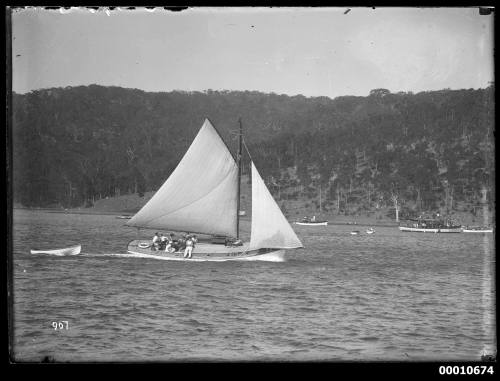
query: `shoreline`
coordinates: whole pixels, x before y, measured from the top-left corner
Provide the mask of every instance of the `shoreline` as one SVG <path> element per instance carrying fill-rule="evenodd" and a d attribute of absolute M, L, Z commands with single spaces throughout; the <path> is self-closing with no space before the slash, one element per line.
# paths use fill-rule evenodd
<path fill-rule="evenodd" d="M 12 211 L 19 210 L 25 210 L 33 212 L 59 213 L 60 214 L 76 214 L 99 215 L 110 215 L 121 216 L 123 215 L 132 216 L 131 214 L 119 212 L 108 211 L 104 211 L 88 209 L 71 209 L 63 210 L 65 209 L 38 208 L 14 207 Z"/>
<path fill-rule="evenodd" d="M 394 220 L 372 216 L 360 215 L 348 216 L 342 215 L 336 216 L 326 215 L 324 219 L 328 221 L 328 225 L 343 225 L 355 227 L 398 227 L 399 223 Z M 135 213 L 120 211 L 114 211 L 91 208 L 74 208 L 70 209 L 50 208 L 36 208 L 20 207 L 13 207 L 13 213 L 17 210 L 23 210 L 33 212 L 43 212 L 48 213 L 71 214 L 94 215 L 119 216 L 125 216 L 132 217 Z M 469 215 L 468 218 L 464 218 L 460 225 L 467 226 L 471 226 L 480 224 L 484 222 L 472 221 Z M 295 225 L 294 222 L 300 220 L 296 217 L 288 217 L 287 219 L 290 224 Z M 242 221 L 250 221 L 250 218 L 247 216 L 240 219 Z M 487 225 L 494 225 L 493 221 Z M 400 221 L 404 221 L 404 219 L 400 219 Z"/>
<path fill-rule="evenodd" d="M 132 214 L 116 211 L 106 211 L 89 208 L 81 209 L 71 209 L 41 208 L 14 207 L 12 211 L 23 210 L 33 212 L 55 213 L 64 214 L 73 214 L 96 215 L 119 216 L 134 216 Z M 362 216 L 358 218 L 352 218 L 348 220 L 343 218 L 328 220 L 328 225 L 337 225 L 358 226 L 365 227 L 363 226 L 386 227 L 398 227 L 398 222 L 387 220 L 382 220 L 374 218 Z M 293 225 L 296 220 L 294 219 L 287 220 Z M 241 220 L 251 221 L 248 217 L 241 218 Z"/>

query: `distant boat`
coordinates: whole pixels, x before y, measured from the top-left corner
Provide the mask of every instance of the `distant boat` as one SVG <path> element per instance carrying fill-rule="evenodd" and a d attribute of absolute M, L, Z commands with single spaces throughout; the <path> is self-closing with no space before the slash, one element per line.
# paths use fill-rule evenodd
<path fill-rule="evenodd" d="M 315 216 L 312 218 L 304 217 L 301 221 L 297 221 L 294 223 L 298 225 L 311 226 L 326 226 L 328 225 L 328 221 L 324 220 L 316 220 Z"/>
<path fill-rule="evenodd" d="M 246 260 L 251 259 L 277 261 L 283 260 L 285 249 L 295 249 L 303 246 L 270 193 L 252 161 L 251 167 L 252 185 L 252 203 L 251 234 L 249 242 L 242 242 L 239 237 L 239 205 L 241 170 L 242 129 L 240 125 L 238 160 L 237 162 L 218 132 L 207 118 L 191 145 L 174 171 L 152 198 L 125 224 L 133 227 L 209 235 L 217 239 L 199 240 L 192 253 L 192 258 L 183 258 L 183 251 L 171 252 L 150 249 L 151 240 L 134 240 L 129 243 L 127 249 L 129 253 L 162 257 L 169 260 L 210 261 Z"/>
<path fill-rule="evenodd" d="M 467 233 L 491 233 L 493 232 L 493 228 L 489 227 L 468 227 L 468 226 L 462 228 L 462 232 Z"/>
<path fill-rule="evenodd" d="M 419 228 L 405 227 L 399 226 L 399 230 L 403 232 L 413 232 L 434 233 L 461 233 L 463 229 L 459 228 Z"/>
<path fill-rule="evenodd" d="M 81 245 L 77 245 L 71 247 L 59 249 L 43 250 L 30 250 L 31 254 L 48 254 L 61 256 L 70 255 L 76 255 L 80 254 L 81 250 Z"/>
<path fill-rule="evenodd" d="M 298 221 L 294 223 L 298 225 L 311 226 L 326 226 L 328 225 L 328 221 L 325 221 L 309 222 Z"/>
<path fill-rule="evenodd" d="M 433 219 L 424 219 L 420 218 L 418 219 L 410 219 L 405 222 L 402 222 L 400 226 L 399 225 L 399 230 L 403 232 L 412 232 L 435 233 L 462 233 L 462 227 L 458 225 L 446 224 L 441 220 Z"/>
<path fill-rule="evenodd" d="M 133 217 L 131 216 L 121 215 L 123 216 L 116 216 L 117 219 L 130 219 Z"/>
<path fill-rule="evenodd" d="M 375 230 L 372 228 L 370 228 L 366 230 L 367 235 L 368 234 L 372 234 L 375 233 Z"/>
<path fill-rule="evenodd" d="M 353 235 L 357 235 L 361 232 L 358 230 L 354 230 L 356 231 L 351 231 L 350 234 Z"/>

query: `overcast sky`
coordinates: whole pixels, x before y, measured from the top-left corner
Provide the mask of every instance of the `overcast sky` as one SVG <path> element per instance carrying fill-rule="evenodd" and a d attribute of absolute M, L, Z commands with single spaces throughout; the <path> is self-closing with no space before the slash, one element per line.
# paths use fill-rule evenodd
<path fill-rule="evenodd" d="M 133 10 L 91 12 L 83 8 L 64 12 L 39 9 L 17 10 L 12 14 L 13 42 L 13 91 L 20 93 L 42 88 L 100 84 L 155 91 L 183 90 L 187 91 L 220 90 L 254 90 L 281 94 L 313 96 L 367 95 L 373 88 L 386 88 L 393 92 L 486 87 L 493 78 L 493 15 L 479 15 L 478 8 L 353 8 L 346 14 L 347 8 L 194 8 L 182 12 Z"/>

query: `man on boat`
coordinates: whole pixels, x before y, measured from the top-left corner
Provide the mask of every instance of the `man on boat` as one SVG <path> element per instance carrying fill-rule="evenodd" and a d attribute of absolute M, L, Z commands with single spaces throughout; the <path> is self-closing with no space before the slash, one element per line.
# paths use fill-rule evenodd
<path fill-rule="evenodd" d="M 243 244 L 242 240 L 240 239 L 235 238 L 231 238 L 227 237 L 225 241 L 225 246 L 231 247 L 242 246 Z"/>
<path fill-rule="evenodd" d="M 160 237 L 158 232 L 156 232 L 152 240 L 151 250 L 157 250 L 158 248 Z"/>
<path fill-rule="evenodd" d="M 182 234 L 181 238 L 179 240 L 179 246 L 180 250 L 184 250 L 186 246 L 187 235 L 186 234 Z"/>
<path fill-rule="evenodd" d="M 164 250 L 166 246 L 167 242 L 167 237 L 162 233 L 161 232 L 159 246 L 159 250 Z"/>
<path fill-rule="evenodd" d="M 171 233 L 166 237 L 166 241 L 165 252 L 170 252 L 171 247 L 172 249 L 173 241 L 173 233 Z M 175 251 L 175 249 L 172 250 Z"/>
<path fill-rule="evenodd" d="M 187 235 L 186 238 L 185 245 L 184 258 L 192 258 L 192 252 L 194 248 L 196 238 L 194 238 L 190 235 Z"/>

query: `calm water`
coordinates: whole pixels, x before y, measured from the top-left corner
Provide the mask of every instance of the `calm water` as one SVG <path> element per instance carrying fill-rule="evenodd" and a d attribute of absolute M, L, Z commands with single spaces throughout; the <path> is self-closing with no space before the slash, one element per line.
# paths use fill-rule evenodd
<path fill-rule="evenodd" d="M 123 226 L 124 221 L 111 216 L 62 214 L 16 210 L 14 217 L 14 358 L 19 361 L 39 361 L 47 355 L 58 361 L 93 361 L 292 360 L 364 361 L 407 360 L 479 360 L 482 351 L 496 351 L 494 268 L 495 267 L 494 234 L 431 234 L 401 233 L 395 228 L 378 227 L 373 235 L 350 236 L 350 226 L 305 227 L 293 226 L 306 249 L 287 252 L 287 262 L 256 262 L 192 263 L 140 258 L 125 254 L 127 241 L 136 238 L 136 230 Z M 58 248 L 82 243 L 82 255 L 71 257 L 29 254 L 30 248 Z M 68 321 L 69 329 L 53 330 L 52 321 Z"/>

